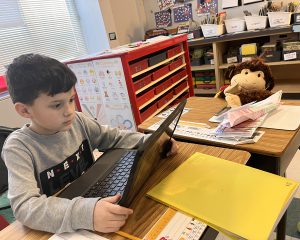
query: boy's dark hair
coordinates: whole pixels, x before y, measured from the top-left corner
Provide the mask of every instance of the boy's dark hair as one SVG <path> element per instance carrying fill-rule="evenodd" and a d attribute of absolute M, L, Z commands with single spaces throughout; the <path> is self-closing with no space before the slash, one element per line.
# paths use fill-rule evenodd
<path fill-rule="evenodd" d="M 14 59 L 12 63 L 8 67 L 6 74 L 6 78 L 9 92 L 13 103 L 20 102 L 26 104 L 32 104 L 39 94 L 44 93 L 50 96 L 68 91 L 75 85 L 77 80 L 75 75 L 67 66 L 55 59 L 37 54 L 24 54 Z"/>

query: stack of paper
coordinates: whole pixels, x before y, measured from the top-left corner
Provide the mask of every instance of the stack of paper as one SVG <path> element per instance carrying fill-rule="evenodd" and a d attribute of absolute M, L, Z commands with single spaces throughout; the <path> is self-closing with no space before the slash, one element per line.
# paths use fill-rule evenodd
<path fill-rule="evenodd" d="M 258 127 L 262 125 L 263 122 L 269 113 L 276 109 L 280 104 L 282 94 L 282 90 L 277 92 L 266 99 L 262 101 L 249 103 L 238 108 L 232 109 L 218 116 L 216 120 L 221 121 L 215 132 L 218 137 L 227 138 L 234 138 L 238 139 L 245 138 L 251 138 L 255 132 Z"/>
<path fill-rule="evenodd" d="M 149 196 L 162 203 L 193 216 L 219 231 L 234 239 L 268 239 L 291 201 L 299 185 L 297 182 L 272 174 L 243 165 L 200 153 L 196 153 L 187 160 L 148 193 Z"/>

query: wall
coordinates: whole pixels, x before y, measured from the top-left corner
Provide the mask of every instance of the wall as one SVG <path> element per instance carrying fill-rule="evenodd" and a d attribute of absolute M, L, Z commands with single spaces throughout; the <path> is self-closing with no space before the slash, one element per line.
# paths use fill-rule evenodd
<path fill-rule="evenodd" d="M 219 12 L 226 11 L 228 20 L 230 18 L 236 18 L 238 17 L 243 18 L 244 16 L 243 10 L 247 10 L 253 14 L 258 14 L 259 9 L 266 4 L 266 0 L 265 2 L 260 2 L 246 5 L 238 6 L 240 7 L 231 8 L 223 10 L 222 7 L 222 1 L 224 1 L 225 0 L 222 0 L 218 1 L 218 10 Z M 146 18 L 147 20 L 146 30 L 157 27 L 155 25 L 154 13 L 158 11 L 159 11 L 157 0 L 144 0 Z M 196 22 L 200 22 L 200 17 L 197 16 L 196 12 L 197 4 L 197 0 L 193 0 L 189 2 L 192 3 L 193 14 L 193 18 Z M 169 28 L 175 27 L 179 24 L 174 24 L 174 22 L 172 19 L 173 25 Z M 285 2 L 289 2 L 291 1 L 285 0 L 282 1 Z"/>
<path fill-rule="evenodd" d="M 144 7 L 144 4 L 142 0 L 108 0 L 98 0 L 100 5 L 101 10 L 107 33 L 116 32 L 117 38 L 116 40 L 110 40 L 110 46 L 111 48 L 122 45 L 132 42 L 139 41 L 143 39 L 146 25 L 146 19 Z"/>
<path fill-rule="evenodd" d="M 87 47 L 88 52 L 89 54 L 102 51 L 109 48 L 109 43 L 103 19 L 98 1 L 99 0 L 75 0 L 78 13 L 80 18 L 80 22 L 83 33 Z"/>

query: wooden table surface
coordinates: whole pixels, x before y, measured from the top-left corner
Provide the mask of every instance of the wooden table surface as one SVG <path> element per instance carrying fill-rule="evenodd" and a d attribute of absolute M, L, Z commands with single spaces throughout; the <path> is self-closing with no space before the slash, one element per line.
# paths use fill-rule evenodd
<path fill-rule="evenodd" d="M 297 134 L 299 135 L 299 128 L 295 131 L 289 131 L 274 129 L 261 128 L 257 129 L 265 132 L 261 138 L 258 143 L 252 144 L 232 145 L 221 143 L 214 142 L 206 140 L 198 140 L 198 142 L 203 143 L 207 143 L 212 144 L 216 146 L 225 146 L 233 148 L 245 150 L 251 153 L 256 153 L 264 155 L 273 156 L 281 156 Z M 212 127 L 215 127 L 219 124 L 215 123 L 212 123 L 208 121 L 212 116 L 226 106 L 226 102 L 222 99 L 218 98 L 200 97 L 189 97 L 185 108 L 192 108 L 189 112 L 182 115 L 180 119 L 186 121 L 206 123 Z M 151 119 L 144 122 L 138 127 L 140 131 L 147 131 L 148 127 L 161 120 L 161 118 L 155 117 Z M 290 105 L 300 105 L 300 101 L 294 100 L 283 100 L 282 103 Z M 193 138 L 189 138 L 184 136 L 182 139 L 186 140 L 197 141 Z"/>
<path fill-rule="evenodd" d="M 129 217 L 125 225 L 122 230 L 133 235 L 141 238 L 145 236 L 145 235 L 164 212 L 167 208 L 167 207 L 145 196 L 149 189 L 163 179 L 166 175 L 170 173 L 183 162 L 191 156 L 195 152 L 199 152 L 218 157 L 239 163 L 244 164 L 247 162 L 250 157 L 249 153 L 245 151 L 222 148 L 182 142 L 178 142 L 179 146 L 179 153 L 175 156 L 167 159 L 159 166 L 155 172 L 146 183 L 143 189 L 139 193 L 131 206 L 134 210 L 133 215 Z M 52 234 L 44 232 L 32 230 L 22 225 L 20 222 L 16 221 L 4 229 L 0 232 L 0 240 L 12 240 L 10 239 L 18 240 L 35 240 L 39 239 L 44 240 L 48 239 Z M 104 236 L 110 239 L 125 239 L 115 234 L 105 234 Z"/>

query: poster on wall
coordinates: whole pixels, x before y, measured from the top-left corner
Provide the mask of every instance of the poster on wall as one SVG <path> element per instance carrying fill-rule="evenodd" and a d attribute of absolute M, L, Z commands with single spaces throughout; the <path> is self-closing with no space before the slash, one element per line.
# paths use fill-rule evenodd
<path fill-rule="evenodd" d="M 135 121 L 134 120 L 130 102 L 128 95 L 122 64 L 120 58 L 110 58 L 108 59 L 100 59 L 92 61 L 71 64 L 67 64 L 75 74 L 78 80 L 77 84 L 75 86 L 82 111 L 96 120 L 101 124 L 108 125 L 124 130 L 136 131 Z"/>
<path fill-rule="evenodd" d="M 128 93 L 124 74 L 121 59 L 118 57 L 114 58 L 94 60 L 93 63 L 96 74 L 98 77 L 100 85 L 100 90 L 102 97 L 102 101 L 106 114 L 107 124 L 114 127 L 118 127 L 119 129 L 136 131 L 135 121 L 134 120 Z"/>
<path fill-rule="evenodd" d="M 216 0 L 197 0 L 197 11 L 196 9 L 197 15 L 208 14 L 217 14 L 218 12 L 218 1 Z"/>
<path fill-rule="evenodd" d="M 184 4 L 184 5 L 179 7 L 173 8 L 174 18 L 174 22 L 178 23 L 179 22 L 185 22 L 191 20 L 189 19 L 193 19 L 192 14 L 192 4 L 190 3 L 188 4 Z"/>
<path fill-rule="evenodd" d="M 160 11 L 169 9 L 170 8 L 174 6 L 174 0 L 158 0 L 158 4 Z"/>
<path fill-rule="evenodd" d="M 78 81 L 75 86 L 77 94 L 80 104 L 81 108 L 84 113 L 97 120 L 102 124 L 106 124 L 106 115 L 102 100 L 102 98 L 99 85 L 99 81 L 95 73 L 95 70 L 92 62 L 85 62 L 70 64 L 67 66 L 73 71 L 76 76 Z"/>
<path fill-rule="evenodd" d="M 164 28 L 168 27 L 172 25 L 171 11 L 169 8 L 169 10 L 157 12 L 155 12 L 155 19 L 156 27 L 159 28 Z"/>

